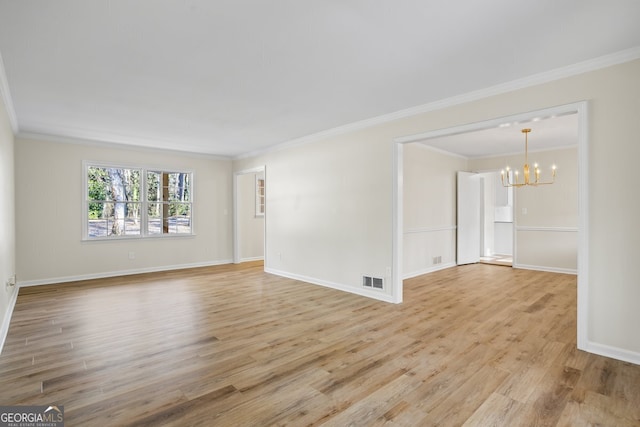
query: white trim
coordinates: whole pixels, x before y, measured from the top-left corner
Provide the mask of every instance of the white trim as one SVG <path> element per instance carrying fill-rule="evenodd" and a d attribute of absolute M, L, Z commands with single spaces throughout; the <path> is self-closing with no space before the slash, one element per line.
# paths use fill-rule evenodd
<path fill-rule="evenodd" d="M 266 181 L 264 177 L 261 173 L 256 173 L 254 177 L 254 200 L 255 216 L 256 218 L 260 217 L 264 217 L 264 208 L 260 212 L 260 206 L 263 206 L 266 199 L 264 192 L 266 189 Z M 258 194 L 258 188 L 259 190 L 258 184 L 261 179 L 262 181 L 262 186 L 263 194 Z"/>
<path fill-rule="evenodd" d="M 516 230 L 518 226 L 517 215 L 515 214 L 516 206 L 518 206 L 517 202 L 518 196 L 518 191 L 513 191 L 512 187 L 512 203 L 511 207 L 512 221 L 513 219 L 512 226 L 512 267 L 517 262 L 518 258 L 518 234 Z"/>
<path fill-rule="evenodd" d="M 587 341 L 585 348 L 583 350 L 602 356 L 611 358 L 635 364 L 640 366 L 640 353 L 631 351 L 617 347 L 596 343 L 591 341 Z"/>
<path fill-rule="evenodd" d="M 264 242 L 263 249 L 263 259 L 266 267 L 267 241 L 266 229 L 267 221 L 267 198 L 268 188 L 266 172 L 266 165 L 262 165 L 257 167 L 236 171 L 233 174 L 233 195 L 232 193 L 233 201 L 233 263 L 238 264 L 242 262 L 240 255 L 240 237 L 238 203 L 238 177 L 241 175 L 256 173 L 254 174 L 262 173 L 265 180 L 265 212 L 263 215 L 264 220 L 263 227 Z"/>
<path fill-rule="evenodd" d="M 430 267 L 419 270 L 404 274 L 403 279 L 408 279 L 423 275 L 437 271 L 447 269 L 452 267 L 456 267 L 456 263 L 450 262 L 452 263 L 448 263 Z"/>
<path fill-rule="evenodd" d="M 568 144 L 566 145 L 560 145 L 549 148 L 536 149 L 532 150 L 528 150 L 529 154 L 539 153 L 554 152 L 562 150 L 574 149 L 577 148 L 577 144 Z M 515 151 L 511 152 L 506 152 L 498 154 L 494 154 L 483 156 L 478 156 L 470 157 L 469 159 L 477 160 L 497 158 L 503 157 L 512 156 L 522 155 L 522 151 Z M 500 170 L 498 168 L 498 173 Z M 475 172 L 480 172 L 479 170 Z"/>
<path fill-rule="evenodd" d="M 257 257 L 252 257 L 242 258 L 240 259 L 240 263 L 244 262 L 259 261 L 264 260 L 264 256 L 259 256 Z"/>
<path fill-rule="evenodd" d="M 522 264 L 517 264 L 513 263 L 513 268 L 530 270 L 548 272 L 566 274 L 577 275 L 579 272 L 575 269 L 561 268 L 545 266 L 532 265 Z"/>
<path fill-rule="evenodd" d="M 337 127 L 282 143 L 265 149 L 253 151 L 233 157 L 234 160 L 253 157 L 295 146 L 302 145 L 349 132 L 356 131 L 388 122 L 454 106 L 534 86 L 588 72 L 635 60 L 640 58 L 640 47 L 632 48 L 571 65 L 536 74 L 530 76 L 452 97 L 383 115 Z M 431 137 L 449 135 L 453 133 L 445 133 L 441 135 L 435 134 Z M 420 138 L 411 140 L 417 143 Z M 472 130 L 479 130 L 482 128 L 475 128 Z"/>
<path fill-rule="evenodd" d="M 119 143 L 106 140 L 100 140 L 70 135 L 60 135 L 42 132 L 32 131 L 21 131 L 16 133 L 16 138 L 28 140 L 34 140 L 86 146 L 143 152 L 165 153 L 171 155 L 177 155 L 200 158 L 205 158 L 213 160 L 230 161 L 233 159 L 229 156 L 224 156 L 180 149 L 174 149 L 145 145 L 134 145 L 135 139 L 131 139 L 126 142 Z"/>
<path fill-rule="evenodd" d="M 404 234 L 423 233 L 429 233 L 443 231 L 449 231 L 456 230 L 458 226 L 454 225 L 450 225 L 452 226 L 435 227 L 429 228 L 422 228 L 408 229 L 404 231 Z"/>
<path fill-rule="evenodd" d="M 302 145 L 330 137 L 413 116 L 498 95 L 584 73 L 635 60 L 640 58 L 640 47 L 634 47 L 629 49 L 515 80 L 410 108 L 337 127 L 295 139 L 264 149 L 252 151 L 235 156 L 224 156 L 203 152 L 201 146 L 185 146 L 184 141 L 162 140 L 155 138 L 145 138 L 111 132 L 70 127 L 55 126 L 41 123 L 25 123 L 19 128 L 2 63 L 0 57 L 0 91 L 6 107 L 14 133 L 21 137 L 28 138 L 35 134 L 37 139 L 46 139 L 62 142 L 73 140 L 92 141 L 98 144 L 122 147 L 146 148 L 156 150 L 159 143 L 165 146 L 159 150 L 175 151 L 166 145 L 180 147 L 177 151 L 203 155 L 209 155 L 219 159 L 244 159 L 294 146 Z"/>
<path fill-rule="evenodd" d="M 17 117 L 15 111 L 14 106 L 9 87 L 8 80 L 6 75 L 4 63 L 2 59 L 2 55 L 0 53 L 0 96 L 4 104 L 9 120 L 14 135 L 19 132 L 19 127 Z"/>
<path fill-rule="evenodd" d="M 578 227 L 549 227 L 527 226 L 515 226 L 516 231 L 522 231 L 529 232 L 527 231 L 540 232 L 578 232 Z"/>
<path fill-rule="evenodd" d="M 404 145 L 392 142 L 393 163 L 392 168 L 392 268 L 391 290 L 393 297 L 393 302 L 400 303 L 403 301 L 403 277 L 402 273 L 403 259 L 403 228 L 404 186 L 403 179 L 404 175 L 403 146 Z"/>
<path fill-rule="evenodd" d="M 223 265 L 232 263 L 232 260 L 226 259 L 227 260 L 209 261 L 205 262 L 193 263 L 134 269 L 96 273 L 81 275 L 68 276 L 44 279 L 32 280 L 17 283 L 19 287 L 27 287 L 81 281 L 139 274 L 160 272 L 185 269 Z"/>
<path fill-rule="evenodd" d="M 394 297 L 380 291 L 366 289 L 328 281 L 297 274 L 269 268 L 265 268 L 265 272 L 271 274 L 304 282 L 311 284 L 318 285 L 341 291 L 390 303 L 395 303 Z"/>
<path fill-rule="evenodd" d="M 579 211 L 577 245 L 578 249 L 577 264 L 578 275 L 577 280 L 577 345 L 578 349 L 584 349 L 588 341 L 588 328 L 589 324 L 588 317 L 590 303 L 589 298 L 589 185 L 589 175 L 588 171 L 589 159 L 588 155 L 589 149 L 589 105 L 586 101 L 578 104 L 578 207 Z"/>
<path fill-rule="evenodd" d="M 8 307 L 7 305 L 7 310 L 0 326 L 0 354 L 1 354 L 7 337 L 10 325 L 11 318 L 16 304 L 19 291 L 19 286 L 17 285 L 13 287 L 13 293 L 10 297 Z"/>
<path fill-rule="evenodd" d="M 260 173 L 264 171 L 265 170 L 265 166 L 263 165 L 255 167 L 252 168 L 235 171 L 234 174 L 240 175 L 244 174 L 255 173 Z"/>
<path fill-rule="evenodd" d="M 209 155 L 229 159 L 233 158 L 230 156 L 225 156 L 208 151 L 204 151 L 208 145 L 207 141 L 203 141 L 206 145 L 189 145 L 188 141 L 177 139 L 163 139 L 155 137 L 143 137 L 116 133 L 111 131 L 87 129 L 74 126 L 64 126 L 34 122 L 27 122 L 23 121 L 20 128 L 20 137 L 26 137 L 26 135 L 46 135 L 49 139 L 59 142 L 74 140 L 92 141 L 100 145 L 143 147 L 149 149 L 156 149 L 170 151 L 190 152 L 194 154 Z"/>
<path fill-rule="evenodd" d="M 578 176 L 579 180 L 578 189 L 579 220 L 578 229 L 578 257 L 577 280 L 578 284 L 577 313 L 577 347 L 582 350 L 587 350 L 588 344 L 589 279 L 588 274 L 589 229 L 588 208 L 588 147 L 589 143 L 588 124 L 588 101 L 580 101 L 574 103 L 556 106 L 544 109 L 467 124 L 410 135 L 395 138 L 392 142 L 395 147 L 394 151 L 392 208 L 393 212 L 392 245 L 394 268 L 394 295 L 398 294 L 397 298 L 402 299 L 402 281 L 398 278 L 402 277 L 402 255 L 403 233 L 402 226 L 403 204 L 402 192 L 403 180 L 402 174 L 403 162 L 401 146 L 405 143 L 411 143 L 430 138 L 483 129 L 497 126 L 502 123 L 529 120 L 536 117 L 570 114 L 576 113 L 578 117 Z M 629 52 L 634 55 L 640 55 L 640 47 Z M 554 269 L 555 272 L 574 274 L 571 270 L 564 270 L 559 271 Z M 519 268 L 531 267 L 540 268 L 540 267 L 523 265 Z M 517 254 L 514 248 L 514 260 L 517 260 Z M 517 225 L 514 221 L 514 236 Z M 517 202 L 514 195 L 514 207 Z M 517 243 L 514 237 L 514 246 Z"/>
<path fill-rule="evenodd" d="M 471 158 L 460 154 L 448 151 L 447 150 L 432 146 L 425 143 L 419 142 L 416 141 L 419 147 L 423 149 L 444 155 L 461 159 L 468 160 Z"/>
<path fill-rule="evenodd" d="M 428 131 L 422 133 L 403 136 L 395 138 L 394 141 L 401 144 L 408 143 L 419 142 L 430 139 L 466 133 L 495 128 L 506 123 L 522 122 L 526 122 L 530 121 L 534 118 L 547 117 L 553 117 L 577 113 L 580 102 L 569 104 L 554 106 L 543 109 L 525 112 L 476 122 Z"/>
<path fill-rule="evenodd" d="M 191 238 L 196 237 L 194 216 L 195 196 L 195 172 L 190 169 L 186 169 L 182 170 L 171 167 L 143 166 L 124 162 L 119 163 L 83 160 L 82 165 L 83 170 L 82 187 L 82 243 L 89 242 L 98 242 L 124 240 L 182 238 Z M 138 170 L 140 173 L 140 197 L 138 202 L 127 202 L 130 203 L 139 203 L 141 207 L 140 218 L 140 233 L 136 234 L 117 236 L 108 236 L 89 237 L 88 216 L 89 197 L 88 192 L 88 167 L 125 169 Z M 173 173 L 184 173 L 190 175 L 190 199 L 188 203 L 190 206 L 190 221 L 191 231 L 188 233 L 149 234 L 148 225 L 148 205 L 153 202 L 148 202 L 147 185 L 147 176 L 148 172 Z"/>

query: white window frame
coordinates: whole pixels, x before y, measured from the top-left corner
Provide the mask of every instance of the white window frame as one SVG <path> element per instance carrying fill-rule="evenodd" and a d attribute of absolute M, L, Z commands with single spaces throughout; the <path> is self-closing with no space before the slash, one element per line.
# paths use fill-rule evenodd
<path fill-rule="evenodd" d="M 266 205 L 266 189 L 265 191 L 266 183 L 264 173 L 256 173 L 255 176 L 255 183 L 254 187 L 255 195 L 255 217 L 264 217 L 265 213 Z M 262 194 L 260 194 L 260 181 L 262 181 Z"/>
<path fill-rule="evenodd" d="M 111 241 L 135 239 L 158 239 L 189 237 L 195 236 L 195 222 L 194 218 L 195 196 L 195 172 L 188 169 L 169 167 L 162 167 L 123 163 L 114 163 L 95 161 L 90 161 L 84 160 L 82 170 L 83 175 L 82 198 L 82 241 Z M 88 173 L 89 167 L 126 169 L 139 170 L 141 175 L 140 182 L 140 234 L 136 235 L 105 236 L 93 237 L 89 237 L 89 204 Z M 149 234 L 148 225 L 148 209 L 149 203 L 156 203 L 148 201 L 147 186 L 147 172 L 178 173 L 185 173 L 190 175 L 190 215 L 190 222 L 191 228 L 189 233 L 171 233 Z"/>

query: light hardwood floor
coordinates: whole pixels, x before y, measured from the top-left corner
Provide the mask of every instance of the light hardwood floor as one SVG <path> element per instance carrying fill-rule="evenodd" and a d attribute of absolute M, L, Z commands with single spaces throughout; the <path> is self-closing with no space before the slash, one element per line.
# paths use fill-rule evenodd
<path fill-rule="evenodd" d="M 394 305 L 263 273 L 260 262 L 20 289 L 5 348 L 0 356 L 0 404 L 64 405 L 67 426 L 145 425 L 202 426 L 318 425 L 481 426 L 640 426 L 640 366 L 576 351 L 576 277 L 477 264 L 452 268 L 405 281 L 404 304 Z"/>

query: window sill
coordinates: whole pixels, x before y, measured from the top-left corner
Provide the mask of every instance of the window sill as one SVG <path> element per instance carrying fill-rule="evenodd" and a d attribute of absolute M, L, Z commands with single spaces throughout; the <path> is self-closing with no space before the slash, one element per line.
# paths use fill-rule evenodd
<path fill-rule="evenodd" d="M 197 235 L 194 233 L 190 233 L 188 234 L 170 234 L 156 235 L 140 236 L 136 236 L 128 235 L 130 236 L 108 237 L 96 237 L 92 238 L 88 237 L 83 237 L 80 241 L 84 243 L 87 242 L 116 242 L 120 241 L 143 240 L 152 240 L 175 239 L 193 238 Z"/>

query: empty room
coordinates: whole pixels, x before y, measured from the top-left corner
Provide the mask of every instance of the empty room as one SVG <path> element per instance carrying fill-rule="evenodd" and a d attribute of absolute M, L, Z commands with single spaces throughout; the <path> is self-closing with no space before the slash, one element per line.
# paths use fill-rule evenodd
<path fill-rule="evenodd" d="M 489 426 L 640 426 L 640 281 L 637 170 L 640 148 L 636 126 L 640 112 L 640 3 L 631 0 L 538 2 L 350 1 L 343 2 L 151 0 L 0 1 L 0 425 L 41 420 L 60 426 L 126 425 L 209 426 L 312 425 Z"/>

